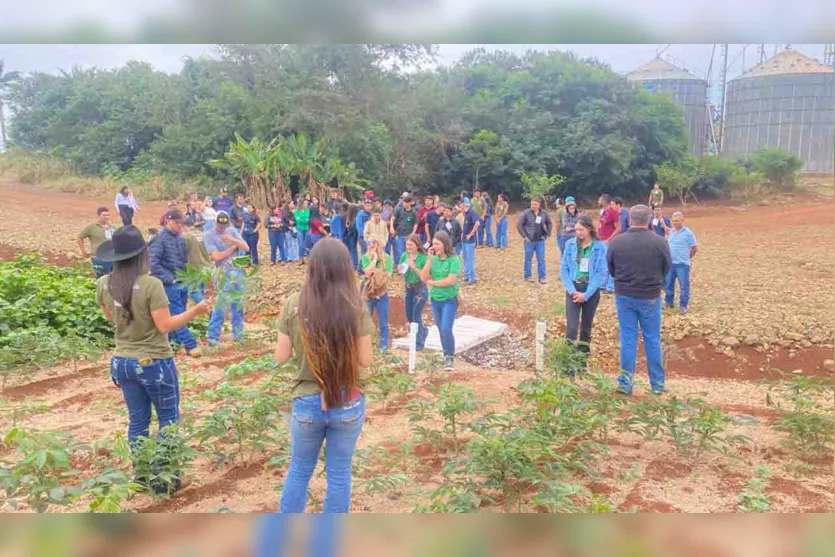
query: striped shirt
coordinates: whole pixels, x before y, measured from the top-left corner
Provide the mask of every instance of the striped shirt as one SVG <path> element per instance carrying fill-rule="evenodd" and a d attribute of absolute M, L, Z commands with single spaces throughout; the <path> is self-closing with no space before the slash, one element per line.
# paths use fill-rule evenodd
<path fill-rule="evenodd" d="M 679 264 L 690 265 L 690 251 L 692 247 L 697 245 L 695 236 L 689 228 L 683 226 L 680 231 L 673 228 L 670 232 L 668 240 L 672 258 L 672 264 Z"/>

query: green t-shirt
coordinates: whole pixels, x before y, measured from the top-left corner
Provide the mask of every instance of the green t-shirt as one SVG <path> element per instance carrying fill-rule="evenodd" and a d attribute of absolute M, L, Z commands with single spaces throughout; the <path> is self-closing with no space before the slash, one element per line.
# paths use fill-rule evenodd
<path fill-rule="evenodd" d="M 285 300 L 278 318 L 277 327 L 279 332 L 290 337 L 293 350 L 297 360 L 297 371 L 292 389 L 292 396 L 296 397 L 320 393 L 319 385 L 308 366 L 305 354 L 298 314 L 298 307 L 300 294 L 296 293 L 290 296 Z M 363 305 L 360 319 L 358 336 L 372 336 L 375 331 L 374 323 L 366 307 Z M 361 373 L 362 380 L 365 374 Z"/>
<path fill-rule="evenodd" d="M 593 240 L 588 247 L 583 248 L 578 245 L 579 260 L 577 262 L 577 278 L 588 278 L 590 274 L 588 270 L 588 261 L 594 244 Z"/>
<path fill-rule="evenodd" d="M 213 267 L 214 263 L 209 255 L 201 238 L 198 238 L 193 232 L 189 232 L 183 235 L 187 245 L 188 261 L 189 265 L 197 269 Z"/>
<path fill-rule="evenodd" d="M 386 272 L 391 273 L 393 272 L 393 263 L 392 259 L 390 255 L 384 253 L 384 268 Z M 361 265 L 362 269 L 366 268 L 370 265 L 371 259 L 367 253 L 361 256 Z M 380 261 L 377 265 L 379 266 Z"/>
<path fill-rule="evenodd" d="M 405 274 L 405 280 L 407 285 L 417 284 L 422 282 L 419 276 L 410 268 L 408 268 Z M 415 266 L 419 269 L 423 268 L 428 258 L 427 254 L 418 252 L 415 258 Z M 401 265 L 406 264 L 409 258 L 409 253 L 403 253 L 399 263 Z"/>
<path fill-rule="evenodd" d="M 168 339 L 168 335 L 160 332 L 153 321 L 152 312 L 170 306 L 162 282 L 157 278 L 144 273 L 137 278 L 131 300 L 131 309 L 133 317 L 129 324 L 124 325 L 124 310 L 116 307 L 108 288 L 109 275 L 98 279 L 96 298 L 99 305 L 109 308 L 114 317 L 115 341 L 113 356 L 142 360 L 146 358 L 155 359 L 165 359 L 173 357 L 173 352 Z"/>
<path fill-rule="evenodd" d="M 396 235 L 402 237 L 411 235 L 418 220 L 417 213 L 413 206 L 408 212 L 405 208 L 401 207 L 396 209 L 395 210 L 393 216 Z"/>
<path fill-rule="evenodd" d="M 307 232 L 310 228 L 310 209 L 304 210 L 298 209 L 294 211 L 294 217 L 296 224 L 297 229 L 300 231 Z"/>
<path fill-rule="evenodd" d="M 471 208 L 476 214 L 480 219 L 485 208 L 483 200 L 473 198 L 471 201 Z"/>
<path fill-rule="evenodd" d="M 79 237 L 83 239 L 89 239 L 91 244 L 91 253 L 94 257 L 98 248 L 98 247 L 107 241 L 112 237 L 113 227 L 111 226 L 103 227 L 97 223 L 91 223 L 80 232 Z"/>
<path fill-rule="evenodd" d="M 443 260 L 437 255 L 432 258 L 430 270 L 431 279 L 437 281 L 442 280 L 451 275 L 460 275 L 462 267 L 461 259 L 457 256 L 448 256 Z M 450 286 L 442 287 L 434 286 L 430 287 L 430 295 L 431 299 L 440 302 L 449 300 L 458 296 L 459 292 L 459 284 L 457 280 L 456 283 Z"/>
<path fill-rule="evenodd" d="M 495 211 L 495 216 L 497 220 L 502 218 L 507 215 L 508 209 L 508 203 L 503 201 L 496 204 Z"/>

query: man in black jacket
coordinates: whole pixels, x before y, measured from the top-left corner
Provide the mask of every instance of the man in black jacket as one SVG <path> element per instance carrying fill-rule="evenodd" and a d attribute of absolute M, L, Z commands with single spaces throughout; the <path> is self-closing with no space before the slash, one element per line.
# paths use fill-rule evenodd
<path fill-rule="evenodd" d="M 439 218 L 435 230 L 435 234 L 439 231 L 444 231 L 448 233 L 452 241 L 456 255 L 461 255 L 462 251 L 462 228 L 460 224 L 453 214 L 453 210 L 448 204 L 442 203 L 441 207 L 443 211 L 443 215 Z"/>
<path fill-rule="evenodd" d="M 537 259 L 537 268 L 539 283 L 546 284 L 545 241 L 552 233 L 552 223 L 550 217 L 542 208 L 542 201 L 538 198 L 533 198 L 530 204 L 530 208 L 522 212 L 517 221 L 517 229 L 524 241 L 524 277 L 526 281 L 532 280 L 532 260 L 535 252 Z"/>
<path fill-rule="evenodd" d="M 607 259 L 609 273 L 614 278 L 616 306 L 620 331 L 620 360 L 619 393 L 628 395 L 632 394 L 637 354 L 638 331 L 639 325 L 643 336 L 650 383 L 653 393 L 660 394 L 665 391 L 665 375 L 663 364 L 661 342 L 662 305 L 661 296 L 665 283 L 665 278 L 671 266 L 671 255 L 669 247 L 665 240 L 647 229 L 652 210 L 644 205 L 636 205 L 630 211 L 630 229 L 612 240 L 608 246 Z"/>

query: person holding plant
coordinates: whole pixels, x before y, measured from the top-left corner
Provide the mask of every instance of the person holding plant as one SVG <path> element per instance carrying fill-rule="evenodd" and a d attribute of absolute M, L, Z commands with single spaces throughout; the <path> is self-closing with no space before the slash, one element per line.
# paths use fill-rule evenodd
<path fill-rule="evenodd" d="M 186 243 L 188 256 L 188 265 L 193 268 L 198 270 L 203 269 L 212 268 L 214 263 L 208 253 L 203 242 L 203 233 L 198 225 L 190 218 L 186 218 L 183 223 L 183 237 Z M 197 304 L 205 298 L 205 286 L 198 289 L 189 291 L 189 297 Z"/>
<path fill-rule="evenodd" d="M 580 217 L 574 197 L 570 196 L 565 198 L 565 209 L 557 213 L 557 245 L 561 255 L 564 254 L 565 246 L 568 241 L 575 237 L 575 227 Z"/>
<path fill-rule="evenodd" d="M 286 242 L 285 233 L 286 230 L 282 212 L 280 205 L 274 205 L 270 210 L 264 221 L 264 226 L 268 233 L 268 238 L 270 245 L 270 256 L 271 266 L 275 265 L 277 261 L 283 263 L 287 260 L 285 242 Z"/>
<path fill-rule="evenodd" d="M 84 228 L 79 234 L 77 241 L 78 247 L 81 254 L 84 258 L 90 258 L 97 279 L 109 273 L 112 269 L 112 265 L 108 262 L 100 260 L 94 255 L 99 247 L 107 241 L 111 239 L 114 229 L 110 221 L 110 213 L 108 207 L 101 206 L 96 209 L 97 220 Z M 90 244 L 90 250 L 86 251 L 85 240 L 89 240 Z"/>
<path fill-rule="evenodd" d="M 509 244 L 508 239 L 508 222 L 507 218 L 509 207 L 505 195 L 500 193 L 498 195 L 495 209 L 496 231 L 496 248 L 501 250 L 507 248 Z"/>
<path fill-rule="evenodd" d="M 259 266 L 258 248 L 258 244 L 260 237 L 260 231 L 264 229 L 260 215 L 258 215 L 256 207 L 251 203 L 247 203 L 247 211 L 242 215 L 243 225 L 243 230 L 242 237 L 249 247 L 249 251 L 251 258 L 251 265 Z"/>
<path fill-rule="evenodd" d="M 133 219 L 135 212 L 139 211 L 139 207 L 132 191 L 129 187 L 123 186 L 116 195 L 114 202 L 115 207 L 119 213 L 122 221 L 123 227 L 132 224 Z"/>
<path fill-rule="evenodd" d="M 393 263 L 391 257 L 383 252 L 383 244 L 375 237 L 368 237 L 367 242 L 367 250 L 360 260 L 365 280 L 363 287 L 369 312 L 373 316 L 376 310 L 378 318 L 379 330 L 379 347 L 382 352 L 388 351 L 389 337 L 389 308 L 388 283 L 393 271 Z"/>
<path fill-rule="evenodd" d="M 459 286 L 458 279 L 462 269 L 461 259 L 455 255 L 450 237 L 444 230 L 438 230 L 435 235 L 426 262 L 420 272 L 420 278 L 428 286 L 434 320 L 438 328 L 445 362 L 445 369 L 451 372 L 454 368 L 455 344 L 453 329 L 458 307 Z"/>
<path fill-rule="evenodd" d="M 542 208 L 543 204 L 541 198 L 533 198 L 530 203 L 530 208 L 522 212 L 517 222 L 517 229 L 524 241 L 524 279 L 532 282 L 532 260 L 535 253 L 538 265 L 537 269 L 539 284 L 546 284 L 545 241 L 552 233 L 552 222 L 549 216 Z"/>
<path fill-rule="evenodd" d="M 361 369 L 370 366 L 373 357 L 372 340 L 374 325 L 356 286 L 355 271 L 344 243 L 334 239 L 324 239 L 313 248 L 301 293 L 292 295 L 284 301 L 278 321 L 278 339 L 275 355 L 278 364 L 285 364 L 295 353 L 297 365 L 297 373 L 292 387 L 290 464 L 280 498 L 279 513 L 304 513 L 309 483 L 317 464 L 322 443 L 327 440 L 325 467 L 327 471 L 327 491 L 323 503 L 323 513 L 346 513 L 350 509 L 353 454 L 365 420 L 365 398 L 361 390 Z"/>
<path fill-rule="evenodd" d="M 177 277 L 177 272 L 185 269 L 188 262 L 188 251 L 186 242 L 183 236 L 184 229 L 183 225 L 184 219 L 183 214 L 177 209 L 170 209 L 166 215 L 166 224 L 159 232 L 149 246 L 150 266 L 150 273 L 162 281 L 169 301 L 171 315 L 177 315 L 186 311 L 189 297 L 188 289 L 180 283 Z M 171 341 L 184 347 L 187 355 L 194 357 L 200 357 L 199 345 L 188 327 L 182 327 L 171 332 L 169 336 Z"/>
<path fill-rule="evenodd" d="M 406 252 L 401 256 L 398 269 L 405 277 L 405 292 L 404 297 L 405 315 L 408 322 L 418 324 L 416 347 L 418 351 L 423 350 L 428 333 L 428 329 L 423 323 L 422 316 L 424 308 L 428 300 L 428 288 L 421 278 L 421 272 L 427 261 L 427 256 L 421 238 L 415 234 L 406 239 Z"/>
<path fill-rule="evenodd" d="M 308 252 L 308 247 L 307 238 L 310 228 L 310 218 L 311 214 L 309 202 L 306 198 L 301 204 L 301 208 L 294 211 L 294 216 L 297 229 L 300 260 L 300 265 L 304 265 Z"/>
<path fill-rule="evenodd" d="M 566 337 L 586 359 L 589 353 L 593 323 L 600 296 L 600 289 L 605 287 L 608 276 L 606 257 L 606 246 L 598 238 L 592 217 L 588 215 L 579 216 L 574 228 L 575 235 L 566 241 L 560 267 L 560 278 L 566 293 Z M 572 377 L 576 370 L 569 370 Z"/>
<path fill-rule="evenodd" d="M 205 300 L 176 315 L 171 314 L 165 288 L 161 280 L 149 274 L 148 246 L 137 227 L 129 225 L 115 231 L 111 239 L 98 246 L 95 257 L 114 265 L 113 273 L 97 280 L 96 300 L 107 319 L 113 323 L 115 344 L 111 360 L 111 379 L 122 391 L 129 415 L 128 439 L 134 451 L 141 439 L 148 437 L 152 414 L 151 407 L 155 408 L 161 436 L 167 427 L 179 421 L 180 392 L 173 351 L 167 336 L 170 332 L 183 328 L 196 317 L 211 312 L 210 302 Z M 159 495 L 175 491 L 180 487 L 180 478 L 175 478 L 172 485 L 155 482 L 147 487 Z M 147 478 L 136 478 L 135 482 L 147 485 Z"/>
<path fill-rule="evenodd" d="M 215 292 L 222 291 L 221 295 L 227 298 L 238 295 L 243 291 L 243 270 L 234 266 L 232 261 L 239 251 L 249 251 L 249 246 L 243 239 L 236 228 L 231 226 L 230 217 L 224 212 L 218 212 L 215 229 L 204 234 L 204 242 L 207 252 L 214 262 L 217 268 L 222 270 L 223 280 L 216 280 L 214 287 Z M 209 346 L 218 346 L 226 315 L 226 304 L 220 304 L 212 310 L 207 333 L 207 341 Z M 228 303 L 231 320 L 233 340 L 238 341 L 243 339 L 244 331 L 244 315 L 243 302 L 239 300 L 233 300 Z"/>

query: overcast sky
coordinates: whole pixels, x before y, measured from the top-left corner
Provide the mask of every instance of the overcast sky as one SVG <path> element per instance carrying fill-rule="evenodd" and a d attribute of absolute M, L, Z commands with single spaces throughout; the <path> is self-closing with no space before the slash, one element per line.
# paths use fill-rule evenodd
<path fill-rule="evenodd" d="M 6 70 L 58 72 L 59 69 L 68 70 L 75 65 L 89 67 L 112 68 L 120 66 L 130 60 L 141 60 L 149 62 L 159 69 L 168 72 L 177 72 L 181 69 L 184 57 L 191 56 L 213 55 L 213 45 L 189 44 L 145 44 L 57 45 L 0 44 L 0 59 L 4 59 Z M 489 49 L 504 49 L 520 53 L 529 49 L 552 50 L 570 50 L 584 57 L 595 57 L 611 66 L 615 71 L 625 73 L 645 62 L 668 45 L 662 44 L 607 45 L 603 44 L 563 45 L 495 45 L 447 44 L 440 46 L 440 56 L 443 63 L 454 63 L 466 52 L 477 46 L 483 46 Z M 665 53 L 703 73 L 707 72 L 710 63 L 713 44 L 679 44 L 669 46 Z M 740 75 L 743 70 L 743 45 L 738 44 L 729 46 L 729 79 Z M 745 69 L 749 69 L 759 61 L 759 44 L 747 45 L 744 56 Z M 795 49 L 822 60 L 824 44 L 812 45 L 791 45 Z M 766 55 L 771 57 L 775 45 L 766 45 Z M 719 63 L 719 50 L 717 46 L 715 64 Z M 714 67 L 714 76 L 719 76 Z"/>

